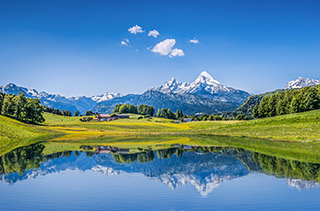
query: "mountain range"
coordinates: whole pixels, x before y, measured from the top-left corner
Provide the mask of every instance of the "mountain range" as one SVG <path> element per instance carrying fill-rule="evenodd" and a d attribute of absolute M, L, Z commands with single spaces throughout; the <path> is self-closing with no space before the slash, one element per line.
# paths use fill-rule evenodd
<path fill-rule="evenodd" d="M 309 86 L 318 85 L 320 84 L 320 80 L 316 80 L 308 78 L 299 77 L 295 80 L 289 81 L 286 85 L 285 89 L 297 89 Z"/>
<path fill-rule="evenodd" d="M 0 87 L 0 93 L 13 94 L 17 95 L 20 92 L 25 93 L 26 97 L 33 98 L 38 98 L 43 105 L 62 110 L 70 110 L 73 112 L 77 110 L 81 113 L 85 113 L 88 110 L 92 109 L 97 103 L 105 101 L 114 98 L 123 96 L 119 93 L 108 92 L 103 94 L 98 95 L 89 97 L 84 96 L 78 97 L 68 97 L 62 96 L 58 94 L 50 94 L 46 92 L 40 92 L 35 89 L 18 86 L 12 83 L 8 84 Z"/>
<path fill-rule="evenodd" d="M 115 98 L 110 100 L 101 102 L 96 105 L 93 110 L 96 112 L 105 113 L 111 113 L 115 105 L 118 104 L 128 103 L 137 105 L 144 104 L 152 105 L 156 110 L 162 108 L 168 108 L 173 111 L 182 110 L 184 114 L 192 115 L 194 114 L 207 113 L 209 114 L 235 110 L 239 106 L 250 96 L 250 93 L 240 90 L 225 86 L 213 78 L 210 74 L 204 71 L 196 78 L 196 80 L 190 83 L 186 82 L 180 82 L 173 78 L 166 82 L 162 85 L 149 89 L 142 94 L 136 95 L 127 95 L 119 98 Z"/>
<path fill-rule="evenodd" d="M 72 113 L 77 110 L 83 114 L 88 110 L 92 110 L 99 113 L 112 113 L 113 109 L 116 104 L 134 104 L 138 106 L 141 104 L 147 104 L 155 107 L 156 110 L 162 108 L 168 108 L 175 112 L 177 110 L 182 110 L 184 114 L 191 115 L 205 113 L 210 114 L 214 113 L 229 112 L 233 111 L 245 102 L 251 94 L 245 91 L 229 87 L 224 85 L 215 79 L 204 70 L 193 82 L 180 82 L 173 78 L 159 86 L 151 88 L 140 94 L 132 94 L 122 95 L 119 93 L 108 92 L 90 97 L 85 96 L 75 97 L 67 97 L 56 94 L 50 94 L 46 92 L 40 92 L 35 89 L 22 87 L 11 83 L 0 87 L 0 93 L 17 94 L 21 91 L 28 97 L 40 99 L 42 104 L 53 108 L 57 108 L 61 110 L 70 110 Z M 299 77 L 298 79 L 288 82 L 285 89 L 295 89 L 320 84 L 320 80 L 316 80 Z"/>
<path fill-rule="evenodd" d="M 129 94 L 124 96 L 119 93 L 115 93 L 107 92 L 104 94 L 88 97 L 84 96 L 78 97 L 67 97 L 56 94 L 49 94 L 45 92 L 40 92 L 34 89 L 18 86 L 12 83 L 0 87 L 0 92 L 10 94 L 17 94 L 21 91 L 28 97 L 41 99 L 40 100 L 42 104 L 53 108 L 57 108 L 61 110 L 69 110 L 73 112 L 77 110 L 82 114 L 89 110 L 101 113 L 112 113 L 113 109 L 116 104 L 126 104 L 124 103 L 134 104 L 138 106 L 141 104 L 147 104 L 155 107 L 156 110 L 162 108 L 170 108 L 172 111 L 181 110 L 186 114 L 192 115 L 198 113 L 217 113 L 227 111 L 231 111 L 235 109 L 243 103 L 250 93 L 240 90 L 225 86 L 216 80 L 210 75 L 207 72 L 203 71 L 194 82 L 190 83 L 186 82 L 182 83 L 173 78 L 160 86 L 149 89 L 141 94 Z"/>
<path fill-rule="evenodd" d="M 213 78 L 210 74 L 204 71 L 196 78 L 196 80 L 191 83 L 185 82 L 179 82 L 174 78 L 157 87 L 150 89 L 150 91 L 158 91 L 167 94 L 167 93 L 184 94 L 193 94 L 199 96 L 218 100 L 224 102 L 243 102 L 251 94 L 247 92 L 229 87 L 222 84 L 218 81 Z"/>

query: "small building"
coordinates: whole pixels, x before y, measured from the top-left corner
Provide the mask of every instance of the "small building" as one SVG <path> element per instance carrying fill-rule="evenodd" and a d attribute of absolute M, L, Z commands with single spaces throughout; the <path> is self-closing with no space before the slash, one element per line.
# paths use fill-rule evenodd
<path fill-rule="evenodd" d="M 107 114 L 98 114 L 98 113 L 95 115 L 96 119 L 96 120 L 101 121 L 107 121 L 111 120 L 111 116 Z"/>
<path fill-rule="evenodd" d="M 174 123 L 178 123 L 177 124 L 181 122 L 179 120 L 175 120 Z"/>
<path fill-rule="evenodd" d="M 184 117 L 183 122 L 191 122 L 192 120 L 192 118 L 185 118 Z"/>

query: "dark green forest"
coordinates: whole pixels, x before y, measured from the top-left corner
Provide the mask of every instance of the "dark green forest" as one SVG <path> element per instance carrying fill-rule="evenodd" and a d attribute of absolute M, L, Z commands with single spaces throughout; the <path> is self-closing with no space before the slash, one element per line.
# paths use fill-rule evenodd
<path fill-rule="evenodd" d="M 312 86 L 299 89 L 287 90 L 283 92 L 279 92 L 271 95 L 264 96 L 260 102 L 256 104 L 253 110 L 253 116 L 259 118 L 276 116 L 281 115 L 301 112 L 313 110 L 320 108 L 320 85 L 316 86 Z"/>

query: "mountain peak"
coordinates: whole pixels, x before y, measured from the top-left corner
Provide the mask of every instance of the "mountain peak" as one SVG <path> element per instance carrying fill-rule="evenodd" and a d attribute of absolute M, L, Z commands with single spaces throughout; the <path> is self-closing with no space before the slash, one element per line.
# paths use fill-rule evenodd
<path fill-rule="evenodd" d="M 320 84 L 320 80 L 316 80 L 308 78 L 300 77 L 299 77 L 295 80 L 289 81 L 286 85 L 285 89 L 297 89 L 309 86 L 318 85 Z"/>
<path fill-rule="evenodd" d="M 166 82 L 169 84 L 173 84 L 177 82 L 175 78 L 176 77 L 172 77 L 169 81 Z"/>
<path fill-rule="evenodd" d="M 9 88 L 16 87 L 18 86 L 13 83 L 9 83 L 1 87 L 7 88 L 8 89 Z"/>
<path fill-rule="evenodd" d="M 237 90 L 226 86 L 222 84 L 218 81 L 213 78 L 208 72 L 202 71 L 195 81 L 191 83 L 186 82 L 182 83 L 173 78 L 161 85 L 148 90 L 155 91 L 166 93 L 189 94 L 197 95 L 208 98 L 212 98 L 217 99 L 221 101 L 236 101 L 243 102 L 251 94 L 241 90 Z"/>
<path fill-rule="evenodd" d="M 198 84 L 199 83 L 214 85 L 222 85 L 219 81 L 215 80 L 208 72 L 204 71 L 202 72 L 201 72 L 197 79 L 196 79 L 194 83 Z"/>
<path fill-rule="evenodd" d="M 200 76 L 209 77 L 211 77 L 211 75 L 206 71 L 202 71 L 200 74 Z"/>

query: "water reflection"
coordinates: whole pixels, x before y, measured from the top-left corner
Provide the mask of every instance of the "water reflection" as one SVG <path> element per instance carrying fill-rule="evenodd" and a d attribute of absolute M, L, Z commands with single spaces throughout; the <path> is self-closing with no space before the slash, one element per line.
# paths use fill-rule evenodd
<path fill-rule="evenodd" d="M 151 179 L 164 183 L 174 190 L 177 186 L 192 185 L 197 189 L 201 195 L 205 196 L 212 191 L 223 182 L 244 176 L 253 172 L 257 172 L 276 176 L 277 177 L 286 178 L 288 185 L 298 189 L 319 187 L 320 176 L 319 176 L 320 164 L 303 162 L 285 159 L 240 149 L 221 147 L 205 147 L 174 145 L 172 147 L 158 150 L 146 149 L 136 149 L 135 151 L 105 146 L 90 146 L 84 145 L 79 148 L 79 151 L 67 151 L 44 155 L 43 151 L 45 147 L 43 144 L 37 144 L 14 150 L 0 158 L 0 172 L 3 182 L 12 184 L 22 180 L 26 180 L 53 173 L 57 173 L 68 170 L 75 170 L 100 172 L 107 175 L 116 175 L 124 173 L 140 173 Z"/>

